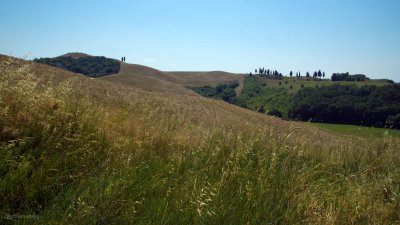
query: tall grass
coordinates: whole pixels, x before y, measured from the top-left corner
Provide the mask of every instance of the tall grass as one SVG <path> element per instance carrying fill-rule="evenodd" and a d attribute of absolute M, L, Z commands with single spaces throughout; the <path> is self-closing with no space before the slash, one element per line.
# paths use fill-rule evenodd
<path fill-rule="evenodd" d="M 0 203 L 1 223 L 36 224 L 310 224 L 400 224 L 400 179 L 398 139 L 389 137 L 365 140 L 348 140 L 344 138 L 338 143 L 314 143 L 310 136 L 301 136 L 292 129 L 278 132 L 275 127 L 248 117 L 244 110 L 196 97 L 163 96 L 159 94 L 133 90 L 117 105 L 81 92 L 68 80 L 57 85 L 43 84 L 41 78 L 30 71 L 31 65 L 6 61 L 1 65 L 0 92 Z M 33 219 L 17 215 L 37 215 Z"/>

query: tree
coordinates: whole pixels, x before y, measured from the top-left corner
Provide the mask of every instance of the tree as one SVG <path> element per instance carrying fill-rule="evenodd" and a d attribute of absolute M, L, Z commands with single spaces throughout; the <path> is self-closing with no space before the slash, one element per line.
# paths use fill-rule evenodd
<path fill-rule="evenodd" d="M 324 79 L 325 77 L 325 73 L 324 71 L 322 75 L 323 77 Z"/>
<path fill-rule="evenodd" d="M 306 74 L 307 79 L 308 78 L 310 78 L 310 75 L 308 71 Z"/>
<path fill-rule="evenodd" d="M 319 70 L 317 74 L 320 79 L 322 76 L 321 70 Z"/>
<path fill-rule="evenodd" d="M 290 74 L 290 77 L 292 77 L 293 73 L 291 70 L 289 74 Z"/>
<path fill-rule="evenodd" d="M 255 74 L 257 74 L 257 69 L 255 69 Z"/>

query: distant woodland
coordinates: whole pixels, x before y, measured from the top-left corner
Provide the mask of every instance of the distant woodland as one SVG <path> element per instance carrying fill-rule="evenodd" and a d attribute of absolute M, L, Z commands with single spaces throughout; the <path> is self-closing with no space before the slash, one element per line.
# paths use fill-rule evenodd
<path fill-rule="evenodd" d="M 390 127 L 400 129 L 400 85 L 390 85 L 382 87 L 372 86 L 366 86 L 358 87 L 355 85 L 343 85 L 335 84 L 335 85 L 318 88 L 306 88 L 302 89 L 293 97 L 291 106 L 289 112 L 289 117 L 295 119 L 306 121 L 311 120 L 315 122 L 321 122 L 360 125 L 380 127 Z"/>
<path fill-rule="evenodd" d="M 110 59 L 102 56 L 87 57 L 83 57 L 76 59 L 69 57 L 64 57 L 60 57 L 52 58 L 42 58 L 33 60 L 36 62 L 45 64 L 57 67 L 68 70 L 73 72 L 78 73 L 91 77 L 96 77 L 118 73 L 120 69 L 120 62 L 114 59 Z"/>

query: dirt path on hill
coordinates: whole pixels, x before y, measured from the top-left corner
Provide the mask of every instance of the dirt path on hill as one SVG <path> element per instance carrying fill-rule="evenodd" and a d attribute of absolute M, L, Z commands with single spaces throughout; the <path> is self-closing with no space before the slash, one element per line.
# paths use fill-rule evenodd
<path fill-rule="evenodd" d="M 241 75 L 239 82 L 239 86 L 235 88 L 236 96 L 240 96 L 241 93 L 243 89 L 244 85 L 244 75 Z"/>

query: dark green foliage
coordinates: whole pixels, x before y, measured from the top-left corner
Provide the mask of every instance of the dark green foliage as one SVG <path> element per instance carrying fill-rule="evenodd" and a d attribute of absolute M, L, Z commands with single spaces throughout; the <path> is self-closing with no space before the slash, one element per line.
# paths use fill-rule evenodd
<path fill-rule="evenodd" d="M 362 81 L 369 80 L 369 78 L 362 74 L 351 75 L 347 72 L 345 73 L 333 73 L 331 79 L 333 81 Z"/>
<path fill-rule="evenodd" d="M 287 94 L 286 90 L 283 88 L 271 88 L 267 87 L 265 83 L 261 81 L 258 77 L 252 76 L 246 76 L 244 83 L 244 87 L 242 91 L 240 96 L 236 96 L 235 89 L 239 84 L 236 82 L 229 84 L 223 84 L 216 87 L 204 86 L 206 87 L 196 87 L 192 88 L 195 92 L 203 96 L 217 99 L 221 99 L 228 102 L 239 106 L 245 108 L 257 111 L 263 113 L 267 111 L 272 112 L 274 116 L 287 117 L 288 108 L 291 96 Z"/>
<path fill-rule="evenodd" d="M 94 57 L 83 57 L 76 59 L 69 57 L 44 58 L 36 59 L 33 61 L 40 63 L 46 64 L 52 66 L 58 67 L 64 69 L 77 73 L 83 74 L 90 77 L 96 77 L 118 73 L 120 69 L 120 63 L 116 60 L 100 56 L 96 56 Z"/>
<path fill-rule="evenodd" d="M 280 114 L 275 115 L 286 118 L 287 116 L 289 101 L 291 97 L 284 88 L 274 88 L 266 86 L 267 87 L 263 86 L 263 82 L 259 78 L 255 77 L 246 77 L 244 81 L 244 86 L 240 96 L 236 97 L 235 101 L 233 103 L 239 106 L 247 108 L 253 110 L 259 110 L 261 105 L 265 112 L 276 110 L 282 112 L 281 116 Z"/>
<path fill-rule="evenodd" d="M 193 90 L 197 93 L 203 96 L 209 97 L 217 99 L 221 99 L 228 102 L 233 103 L 235 99 L 236 95 L 235 88 L 239 86 L 239 83 L 237 81 L 227 84 L 221 84 L 215 87 L 206 86 L 204 87 L 193 87 L 192 90 Z"/>
<path fill-rule="evenodd" d="M 400 85 L 392 85 L 383 87 L 369 86 L 358 87 L 354 85 L 335 85 L 319 88 L 305 88 L 301 90 L 293 97 L 291 109 L 288 115 L 292 118 L 306 121 L 311 120 L 317 122 L 336 123 L 371 126 L 379 127 L 390 126 L 395 128 L 399 126 L 400 102 Z"/>

